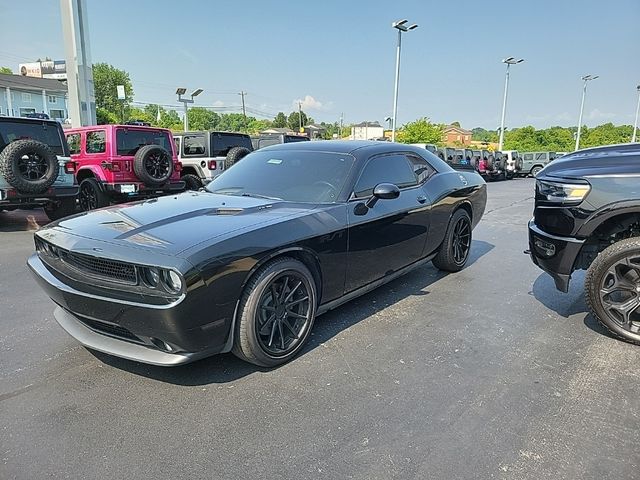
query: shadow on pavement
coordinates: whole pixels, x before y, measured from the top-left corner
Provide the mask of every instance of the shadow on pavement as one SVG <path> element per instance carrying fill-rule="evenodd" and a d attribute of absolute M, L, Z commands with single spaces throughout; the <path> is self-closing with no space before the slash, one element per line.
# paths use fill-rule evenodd
<path fill-rule="evenodd" d="M 531 294 L 540 302 L 566 319 L 572 315 L 587 312 L 587 308 L 585 303 L 583 294 L 584 276 L 584 271 L 576 271 L 573 274 L 569 287 L 569 292 L 565 293 L 558 291 L 555 287 L 553 279 L 547 273 L 541 273 L 539 277 L 534 282 Z"/>
<path fill-rule="evenodd" d="M 423 266 L 344 305 L 317 318 L 309 341 L 297 358 L 306 354 L 350 327 L 409 296 L 424 296 L 430 293 L 426 288 L 448 275 L 429 264 Z M 134 374 L 177 385 L 192 386 L 231 382 L 255 372 L 268 372 L 272 369 L 258 367 L 240 360 L 231 354 L 221 354 L 186 365 L 174 367 L 159 367 L 131 361 L 94 351 L 89 350 L 98 360 L 113 367 L 127 371 Z M 467 268 L 494 248 L 492 244 L 482 241 L 473 241 Z"/>

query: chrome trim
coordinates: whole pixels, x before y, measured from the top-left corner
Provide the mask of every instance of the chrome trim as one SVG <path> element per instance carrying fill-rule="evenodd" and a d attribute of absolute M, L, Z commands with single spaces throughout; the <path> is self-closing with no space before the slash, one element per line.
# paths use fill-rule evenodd
<path fill-rule="evenodd" d="M 582 240 L 571 237 L 562 237 L 547 233 L 543 231 L 535 225 L 533 217 L 529 222 L 528 227 L 532 231 L 540 236 L 549 238 L 560 241 L 581 244 L 582 244 L 586 241 Z"/>
<path fill-rule="evenodd" d="M 145 303 L 135 302 L 110 297 L 106 297 L 77 290 L 67 285 L 54 276 L 46 267 L 36 253 L 29 257 L 27 263 L 33 274 L 51 286 L 65 293 L 83 297 L 90 298 L 107 302 L 139 307 L 162 310 L 172 308 L 184 300 L 186 293 L 184 293 L 173 302 L 165 305 L 157 305 Z"/>

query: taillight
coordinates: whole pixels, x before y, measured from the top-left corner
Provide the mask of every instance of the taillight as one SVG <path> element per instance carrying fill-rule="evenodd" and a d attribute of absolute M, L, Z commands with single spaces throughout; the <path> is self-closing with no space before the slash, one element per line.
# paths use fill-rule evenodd
<path fill-rule="evenodd" d="M 71 174 L 75 173 L 76 169 L 76 165 L 75 162 L 71 161 L 69 161 L 65 163 L 64 167 L 65 171 L 67 174 Z"/>
<path fill-rule="evenodd" d="M 217 161 L 215 160 L 210 160 L 208 166 L 209 169 L 212 170 L 216 170 L 217 168 Z"/>
<path fill-rule="evenodd" d="M 181 162 L 176 162 L 175 164 L 175 168 L 174 168 L 176 172 L 181 172 L 183 167 Z"/>

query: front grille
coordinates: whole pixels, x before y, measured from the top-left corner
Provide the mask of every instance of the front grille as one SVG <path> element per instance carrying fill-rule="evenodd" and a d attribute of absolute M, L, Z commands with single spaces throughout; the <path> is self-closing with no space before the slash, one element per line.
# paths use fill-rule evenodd
<path fill-rule="evenodd" d="M 62 249 L 56 249 L 61 260 L 70 266 L 82 272 L 107 279 L 133 285 L 137 284 L 137 278 L 136 269 L 134 265 L 128 263 L 100 258 L 74 252 L 70 252 Z"/>
<path fill-rule="evenodd" d="M 84 318 L 80 318 L 80 321 L 89 328 L 99 333 L 141 343 L 141 339 L 126 329 L 120 326 Z"/>

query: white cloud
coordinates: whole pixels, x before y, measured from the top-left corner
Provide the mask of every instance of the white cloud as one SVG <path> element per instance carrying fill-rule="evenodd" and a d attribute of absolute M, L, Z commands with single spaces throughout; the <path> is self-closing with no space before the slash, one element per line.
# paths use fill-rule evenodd
<path fill-rule="evenodd" d="M 598 120 L 609 119 L 609 120 L 614 118 L 617 117 L 617 114 L 609 112 L 603 112 L 598 109 L 594 109 L 588 113 L 585 118 L 591 120 Z"/>
<path fill-rule="evenodd" d="M 225 106 L 225 102 L 221 101 L 222 100 L 218 100 L 213 103 L 213 107 L 221 107 Z"/>
<path fill-rule="evenodd" d="M 317 100 L 311 95 L 307 95 L 302 99 L 297 99 L 292 102 L 295 109 L 297 109 L 299 103 L 301 103 L 301 108 L 306 111 L 310 110 L 323 111 L 329 109 L 333 102 L 325 103 L 321 102 Z"/>

